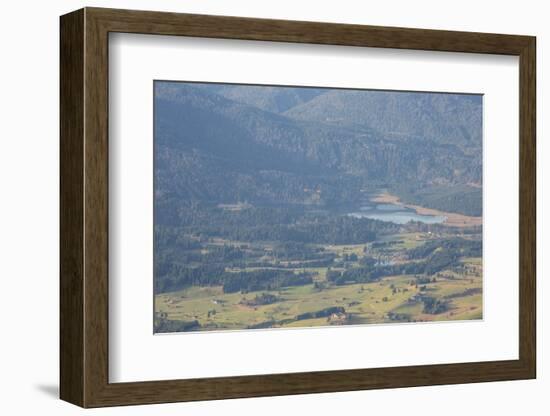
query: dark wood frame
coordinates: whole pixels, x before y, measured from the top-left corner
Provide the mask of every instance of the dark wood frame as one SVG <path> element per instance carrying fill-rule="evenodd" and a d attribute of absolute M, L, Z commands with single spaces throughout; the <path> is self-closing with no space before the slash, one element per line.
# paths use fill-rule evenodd
<path fill-rule="evenodd" d="M 536 377 L 536 256 L 535 106 L 536 42 L 535 37 L 291 21 L 91 8 L 85 8 L 60 17 L 61 45 L 60 55 L 61 77 L 60 106 L 61 153 L 60 330 L 60 395 L 63 400 L 85 407 L 90 407 L 328 392 L 430 385 L 528 379 Z M 109 32 L 117 32 L 357 46 L 511 55 L 520 56 L 520 141 L 520 207 L 519 332 L 519 360 L 332 371 L 129 383 L 109 383 L 108 376 L 108 51 Z"/>

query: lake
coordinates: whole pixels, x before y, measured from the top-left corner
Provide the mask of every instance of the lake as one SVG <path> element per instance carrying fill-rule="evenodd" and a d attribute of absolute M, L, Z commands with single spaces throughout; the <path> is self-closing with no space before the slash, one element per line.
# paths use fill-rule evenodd
<path fill-rule="evenodd" d="M 389 222 L 397 224 L 405 224 L 411 221 L 421 222 L 427 224 L 434 224 L 443 223 L 447 218 L 446 216 L 434 215 L 420 215 L 413 209 L 407 208 L 400 205 L 385 203 L 381 204 L 364 205 L 359 208 L 359 210 L 346 214 L 356 218 L 366 218 Z"/>

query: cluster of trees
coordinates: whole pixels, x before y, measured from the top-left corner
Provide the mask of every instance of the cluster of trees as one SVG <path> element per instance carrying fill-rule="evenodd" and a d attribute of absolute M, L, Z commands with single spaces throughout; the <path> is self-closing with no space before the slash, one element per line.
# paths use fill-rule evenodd
<path fill-rule="evenodd" d="M 333 263 L 336 257 L 336 255 L 332 253 L 327 253 L 327 255 L 317 260 L 310 260 L 299 262 L 294 261 L 288 264 L 283 264 L 276 260 L 276 267 L 282 269 L 289 269 L 313 267 L 330 267 Z M 245 262 L 247 263 L 242 262 L 234 265 L 241 268 L 248 267 L 260 268 L 273 267 L 273 263 L 269 261 L 265 262 L 261 261 L 256 262 L 252 261 Z M 281 261 L 287 261 L 289 260 L 281 257 Z"/>
<path fill-rule="evenodd" d="M 327 213 L 310 214 L 304 208 L 260 207 L 253 206 L 235 211 L 226 210 L 204 203 L 202 204 L 190 204 L 178 207 L 178 217 L 174 224 L 161 224 L 155 228 L 155 239 L 158 247 L 165 245 L 182 248 L 174 235 L 192 235 L 201 238 L 221 237 L 226 239 L 251 242 L 262 241 L 279 241 L 289 243 L 344 244 L 356 244 L 375 240 L 378 234 L 390 233 L 399 231 L 399 225 L 365 218 L 357 218 Z M 287 251 L 297 251 L 293 247 L 289 246 Z"/>
<path fill-rule="evenodd" d="M 317 260 L 326 259 L 327 255 L 331 255 L 334 253 L 326 253 L 324 247 L 318 247 L 312 248 L 303 243 L 290 241 L 283 242 L 274 247 L 272 253 L 275 258 L 294 261 L 299 260 Z"/>
<path fill-rule="evenodd" d="M 332 316 L 330 315 L 335 314 L 343 314 L 346 312 L 344 307 L 336 306 L 332 307 L 329 307 L 318 311 L 310 312 L 305 313 L 297 315 L 295 319 L 298 320 L 314 319 L 319 318 Z"/>
<path fill-rule="evenodd" d="M 268 293 L 262 293 L 261 295 L 257 295 L 252 299 L 243 299 L 240 303 L 247 306 L 256 306 L 272 304 L 276 302 L 280 301 L 280 298 L 275 295 Z"/>
<path fill-rule="evenodd" d="M 204 254 L 199 250 L 183 252 L 197 261 L 191 267 L 187 257 L 179 255 L 179 249 L 173 248 L 157 253 L 155 260 L 155 292 L 160 293 L 178 290 L 191 286 L 204 286 L 221 285 L 227 293 L 277 289 L 282 287 L 312 284 L 312 275 L 307 273 L 295 273 L 291 270 L 287 270 L 281 265 L 276 269 L 267 269 L 274 264 L 245 259 L 245 249 L 228 246 L 210 246 Z M 327 280 L 333 284 L 338 285 L 376 281 L 383 277 L 402 274 L 431 276 L 441 271 L 458 265 L 461 257 L 481 257 L 482 245 L 481 240 L 472 240 L 459 237 L 429 241 L 418 247 L 407 250 L 407 257 L 414 261 L 390 265 L 380 265 L 374 258 L 367 256 L 360 258 L 360 267 L 352 267 L 342 271 L 327 270 Z M 294 259 L 300 258 L 305 260 L 291 265 L 293 267 L 331 267 L 336 255 L 317 248 L 308 247 L 306 244 L 293 242 L 275 247 L 271 253 L 276 259 L 280 257 L 286 260 L 286 256 Z M 249 267 L 267 267 L 262 269 L 236 272 L 226 272 L 228 266 Z M 178 244 L 195 248 L 202 246 L 193 241 L 188 244 L 181 238 Z M 347 254 L 347 261 L 358 261 L 356 254 Z M 258 260 L 264 252 L 255 255 Z"/>
<path fill-rule="evenodd" d="M 227 293 L 244 292 L 266 290 L 272 290 L 279 289 L 283 287 L 304 285 L 313 283 L 313 279 L 311 273 L 295 273 L 291 271 L 275 270 L 255 270 L 246 272 L 226 273 L 224 275 L 223 291 Z"/>
<path fill-rule="evenodd" d="M 333 314 L 341 315 L 346 313 L 345 308 L 337 306 L 335 307 L 330 307 L 317 311 L 309 312 L 297 315 L 293 318 L 284 319 L 279 321 L 274 320 L 270 320 L 248 326 L 248 329 L 270 328 L 276 326 L 286 325 L 296 321 L 311 319 L 321 318 L 325 317 L 329 317 Z"/>
<path fill-rule="evenodd" d="M 225 272 L 226 268 L 273 267 L 273 261 L 300 261 L 299 265 L 294 262 L 293 267 L 331 267 L 337 255 L 312 246 L 316 244 L 353 244 L 374 241 L 380 233 L 396 232 L 398 225 L 362 218 L 306 213 L 303 208 L 249 207 L 233 211 L 202 203 L 190 203 L 178 207 L 181 223 L 174 225 L 167 223 L 155 224 L 155 289 L 158 293 L 177 290 L 194 285 L 223 285 L 229 291 L 266 289 L 273 286 L 278 287 L 287 281 L 289 286 L 311 281 L 305 276 L 298 278 L 291 272 L 265 270 L 238 274 Z M 218 246 L 204 244 L 215 237 L 236 241 L 247 241 L 246 245 L 226 245 Z M 266 254 L 257 242 L 280 241 L 269 254 L 271 258 L 268 263 L 262 257 Z M 356 255 L 349 255 L 348 261 L 357 261 Z M 249 284 L 244 283 L 246 279 L 250 280 Z"/>
<path fill-rule="evenodd" d="M 196 320 L 191 321 L 175 320 L 170 320 L 165 316 L 160 314 L 156 314 L 154 322 L 154 331 L 157 333 L 161 333 L 182 332 L 200 329 L 201 327 L 200 323 Z"/>
<path fill-rule="evenodd" d="M 427 260 L 423 262 L 424 270 L 423 272 L 428 275 L 432 275 L 440 271 L 458 264 L 457 262 L 461 256 L 456 251 L 447 249 L 441 249 L 441 250 L 433 252 L 428 258 Z"/>
<path fill-rule="evenodd" d="M 285 270 L 264 269 L 238 272 L 227 272 L 223 266 L 215 265 L 202 265 L 195 267 L 190 267 L 179 264 L 171 264 L 170 270 L 165 275 L 157 275 L 155 279 L 155 293 L 161 293 L 179 290 L 192 286 L 213 286 L 222 285 L 225 293 L 245 292 L 265 290 L 272 290 L 290 286 L 297 286 L 309 284 L 313 282 L 311 273 L 294 273 L 293 271 Z"/>
<path fill-rule="evenodd" d="M 445 296 L 446 299 L 452 299 L 461 297 L 465 297 L 477 294 L 482 293 L 482 289 L 480 288 L 468 288 L 461 292 L 456 293 Z"/>
<path fill-rule="evenodd" d="M 391 311 L 387 313 L 387 317 L 392 321 L 405 322 L 410 322 L 411 318 L 410 314 L 403 313 L 399 313 L 391 312 Z"/>
<path fill-rule="evenodd" d="M 479 187 L 474 187 L 466 185 L 446 186 L 435 186 L 420 188 L 421 189 L 407 185 L 405 186 L 397 186 L 394 191 L 404 202 L 449 212 L 454 212 L 470 216 L 482 216 L 482 189 Z"/>
<path fill-rule="evenodd" d="M 443 251 L 456 253 L 461 256 L 466 257 L 480 257 L 482 254 L 482 240 L 472 240 L 456 237 L 455 238 L 443 239 L 429 241 L 420 246 L 407 250 L 407 256 L 411 259 L 419 259 L 424 258 L 434 253 L 437 249 L 441 249 Z"/>
<path fill-rule="evenodd" d="M 458 265 L 460 257 L 481 256 L 481 241 L 475 241 L 458 238 L 438 240 L 428 242 L 421 246 L 407 251 L 409 258 L 415 260 L 401 264 L 376 266 L 375 260 L 370 257 L 366 257 L 362 260 L 363 266 L 351 268 L 343 271 L 335 271 L 331 270 L 327 272 L 327 280 L 337 285 L 343 285 L 353 283 L 366 283 L 378 280 L 383 277 L 388 276 L 404 274 L 424 275 L 431 276 L 445 269 Z M 424 259 L 419 262 L 418 259 Z"/>
<path fill-rule="evenodd" d="M 421 274 L 425 272 L 427 268 L 427 262 L 410 262 L 397 265 L 375 266 L 364 266 L 351 268 L 343 271 L 332 271 L 327 273 L 327 280 L 328 280 L 337 285 L 342 285 L 356 283 L 366 283 L 379 280 L 384 277 L 402 274 Z"/>
<path fill-rule="evenodd" d="M 227 245 L 221 246 L 209 246 L 207 250 L 202 250 L 203 246 L 199 244 L 191 250 L 180 249 L 177 247 L 156 246 L 166 248 L 163 250 L 157 250 L 155 259 L 158 266 L 159 272 L 162 268 L 170 267 L 170 263 L 174 261 L 184 264 L 198 263 L 207 264 L 224 264 L 230 267 L 237 267 L 242 265 L 246 255 L 246 251 L 239 248 Z"/>
<path fill-rule="evenodd" d="M 378 249 L 383 248 L 390 247 L 397 244 L 403 243 L 403 240 L 393 240 L 389 241 L 381 241 L 373 242 L 372 244 L 372 248 L 374 248 Z"/>
<path fill-rule="evenodd" d="M 376 240 L 378 231 L 388 228 L 384 223 L 363 218 L 355 218 L 344 216 L 328 216 L 304 217 L 292 223 L 266 224 L 261 223 L 252 225 L 242 224 L 233 226 L 226 224 L 218 226 L 212 225 L 195 230 L 205 237 L 221 237 L 227 239 L 243 241 L 286 241 L 302 243 L 331 244 L 357 244 Z"/>
<path fill-rule="evenodd" d="M 201 261 L 204 263 L 223 263 L 241 261 L 245 256 L 245 251 L 240 249 L 240 248 L 228 245 L 221 246 L 211 246 L 202 256 Z"/>
<path fill-rule="evenodd" d="M 424 313 L 433 314 L 438 314 L 443 313 L 449 310 L 449 304 L 448 300 L 438 299 L 428 296 L 423 296 L 421 299 L 424 304 L 423 311 Z"/>
<path fill-rule="evenodd" d="M 154 285 L 155 293 L 161 293 L 175 291 L 191 286 L 207 286 L 223 284 L 225 272 L 224 266 L 206 264 L 195 267 L 190 267 L 183 264 L 174 262 L 164 263 L 155 262 L 155 274 Z"/>
<path fill-rule="evenodd" d="M 359 283 L 368 282 L 372 281 L 377 280 L 378 276 L 375 276 L 378 274 L 376 268 L 366 267 L 357 267 L 342 271 L 329 271 L 326 276 L 327 280 L 337 285 L 342 285 L 352 283 Z"/>

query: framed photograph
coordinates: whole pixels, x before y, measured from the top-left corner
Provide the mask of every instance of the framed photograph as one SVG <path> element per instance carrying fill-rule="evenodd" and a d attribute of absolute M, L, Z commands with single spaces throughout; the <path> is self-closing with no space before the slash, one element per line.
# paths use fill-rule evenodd
<path fill-rule="evenodd" d="M 91 8 L 61 16 L 61 329 L 61 399 L 85 407 L 92 407 L 526 379 L 536 377 L 535 288 L 536 209 L 535 176 L 535 37 Z"/>

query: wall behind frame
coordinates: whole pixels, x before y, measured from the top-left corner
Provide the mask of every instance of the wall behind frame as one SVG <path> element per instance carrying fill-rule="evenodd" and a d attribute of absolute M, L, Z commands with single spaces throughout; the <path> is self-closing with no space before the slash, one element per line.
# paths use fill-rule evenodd
<path fill-rule="evenodd" d="M 544 164 L 550 163 L 550 146 L 544 140 L 543 117 L 546 101 L 550 100 L 550 89 L 545 75 L 550 49 L 550 28 L 547 24 L 544 2 L 533 0 L 512 3 L 493 0 L 482 2 L 467 0 L 442 3 L 434 0 L 380 2 L 267 0 L 262 2 L 250 0 L 234 0 L 223 2 L 212 0 L 150 0 L 88 1 L 53 0 L 49 2 L 25 1 L 7 3 L 4 7 L 0 25 L 3 55 L 0 67 L 2 118 L 0 124 L 0 184 L 3 192 L 0 207 L 0 281 L 2 328 L 0 358 L 2 398 L 0 409 L 7 414 L 40 413 L 60 415 L 80 414 L 83 410 L 58 400 L 58 206 L 59 178 L 58 157 L 59 15 L 84 6 L 110 7 L 287 19 L 536 35 L 538 44 L 538 206 L 538 277 L 539 370 L 538 380 L 435 387 L 179 404 L 93 410 L 85 413 L 108 415 L 270 415 L 312 413 L 319 415 L 334 415 L 344 411 L 418 415 L 515 414 L 545 415 L 549 407 L 545 394 L 550 387 L 550 361 L 544 356 L 549 332 L 542 332 L 549 310 L 543 304 L 550 302 L 549 285 L 543 281 L 549 262 L 543 258 L 544 248 L 550 237 L 550 222 L 540 214 L 550 208 L 548 193 L 543 191 L 543 184 L 550 181 L 550 170 Z"/>

